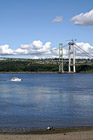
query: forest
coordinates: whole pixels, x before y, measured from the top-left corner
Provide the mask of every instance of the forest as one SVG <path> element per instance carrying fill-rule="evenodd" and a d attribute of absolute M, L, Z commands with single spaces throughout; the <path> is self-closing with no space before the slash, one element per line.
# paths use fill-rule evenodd
<path fill-rule="evenodd" d="M 1 61 L 0 62 L 0 72 L 58 72 L 59 68 L 59 64 L 57 63 L 51 62 L 53 63 L 45 63 L 47 62 L 40 63 L 41 61 L 39 62 L 31 60 L 9 60 L 11 59 L 7 60 L 9 59 Z M 85 63 L 86 64 L 82 64 L 76 65 L 76 72 L 93 72 L 93 66 L 92 62 L 90 65 L 88 65 Z M 65 63 L 64 66 L 64 71 L 68 71 L 68 63 Z"/>

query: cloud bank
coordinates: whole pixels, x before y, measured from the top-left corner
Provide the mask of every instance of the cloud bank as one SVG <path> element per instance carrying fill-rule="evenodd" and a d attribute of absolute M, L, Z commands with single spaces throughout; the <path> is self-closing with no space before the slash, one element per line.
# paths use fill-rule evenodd
<path fill-rule="evenodd" d="M 54 19 L 53 20 L 52 22 L 55 22 L 53 23 L 58 22 L 62 22 L 62 16 L 58 16 Z"/>
<path fill-rule="evenodd" d="M 20 47 L 15 50 L 12 49 L 8 46 L 10 45 L 4 44 L 6 45 L 1 45 L 0 48 L 0 55 L 3 55 L 1 56 L 6 55 L 16 55 L 14 56 L 19 55 L 17 56 L 22 55 L 29 55 L 33 58 L 38 58 L 51 57 L 51 55 L 59 54 L 58 53 L 58 49 L 54 50 L 56 49 L 54 48 L 51 49 L 51 42 L 46 42 L 44 45 L 39 39 L 38 41 L 34 41 L 30 44 L 21 44 Z"/>
<path fill-rule="evenodd" d="M 21 44 L 20 48 L 19 48 L 16 50 L 14 52 L 19 55 L 36 55 L 49 54 L 50 52 L 51 42 L 46 42 L 43 46 L 43 43 L 39 40 L 37 41 L 33 41 L 31 44 L 27 45 Z"/>
<path fill-rule="evenodd" d="M 54 47 L 51 46 L 51 42 L 46 42 L 44 45 L 39 39 L 38 41 L 34 41 L 30 44 L 21 44 L 20 47 L 15 50 L 11 49 L 8 44 L 2 45 L 0 47 L 0 54 L 1 56 L 8 55 L 13 55 L 17 56 L 17 55 L 19 56 L 24 55 L 22 56 L 26 55 L 30 55 L 30 57 L 35 59 L 42 58 L 58 58 L 59 54 L 59 50 L 58 46 Z M 82 43 L 76 43 L 77 45 L 87 52 L 91 54 L 93 54 L 93 45 L 92 47 L 89 43 L 85 43 L 81 42 Z M 65 49 L 65 47 L 62 48 L 64 48 L 63 50 L 64 58 L 68 58 L 68 45 Z M 81 57 L 85 56 L 81 54 L 82 53 L 77 50 L 76 52 L 77 52 L 76 54 L 78 57 L 81 56 L 79 57 L 83 56 Z M 86 55 L 85 57 L 87 57 Z"/>
<path fill-rule="evenodd" d="M 93 8 L 92 10 L 86 13 L 82 13 L 71 18 L 71 21 L 73 21 L 75 25 L 89 26 L 92 26 L 93 24 Z"/>

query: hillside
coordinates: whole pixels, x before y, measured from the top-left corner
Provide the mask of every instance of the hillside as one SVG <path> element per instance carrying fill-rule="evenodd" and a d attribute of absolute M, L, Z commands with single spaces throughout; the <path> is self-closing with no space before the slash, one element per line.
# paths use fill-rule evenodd
<path fill-rule="evenodd" d="M 33 59 L 7 59 L 3 60 L 0 60 L 0 72 L 58 72 L 59 66 L 59 64 L 58 59 L 37 59 L 39 60 Z M 82 59 L 83 60 L 81 60 L 79 59 L 75 61 L 79 64 L 77 65 L 76 63 L 76 72 L 93 72 L 93 58 L 92 60 L 88 60 Z M 63 61 L 65 62 L 64 65 L 64 70 L 67 71 L 68 71 L 68 62 L 66 61 L 67 62 Z"/>

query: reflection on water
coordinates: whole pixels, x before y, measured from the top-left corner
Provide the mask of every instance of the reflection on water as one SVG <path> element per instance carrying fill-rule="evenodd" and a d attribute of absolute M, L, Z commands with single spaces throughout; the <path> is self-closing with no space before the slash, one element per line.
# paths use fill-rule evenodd
<path fill-rule="evenodd" d="M 93 126 L 93 92 L 93 74 L 41 74 L 0 74 L 0 127 L 47 127 L 48 125 L 52 125 L 56 127 L 77 126 L 88 126 L 92 125 Z M 18 77 L 22 79 L 22 81 L 20 82 L 12 82 L 9 80 L 13 77 Z"/>

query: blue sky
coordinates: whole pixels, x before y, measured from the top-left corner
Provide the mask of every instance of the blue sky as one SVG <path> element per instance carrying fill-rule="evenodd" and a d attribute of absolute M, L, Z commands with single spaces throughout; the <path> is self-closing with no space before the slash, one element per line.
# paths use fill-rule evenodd
<path fill-rule="evenodd" d="M 0 39 L 1 53 L 2 55 L 2 46 L 4 48 L 5 44 L 8 47 L 5 47 L 6 51 L 10 48 L 12 51 L 15 50 L 19 49 L 21 44 L 26 45 L 27 45 L 32 48 L 31 44 L 33 44 L 33 41 L 41 41 L 42 42 L 40 47 L 44 45 L 48 42 L 51 42 L 51 46 L 50 48 L 58 47 L 58 45 L 61 41 L 64 44 L 66 44 L 66 40 L 77 39 L 77 42 L 89 43 L 90 46 L 93 46 L 93 38 L 92 40 L 93 32 L 93 24 L 81 25 L 74 24 L 74 21 L 71 21 L 71 18 L 82 13 L 86 13 L 92 10 L 93 8 L 93 0 L 42 0 L 0 0 Z M 54 22 L 52 21 L 58 17 L 62 19 L 58 22 Z M 35 42 L 34 47 L 38 42 L 37 43 Z M 3 54 L 8 54 L 6 53 L 3 52 Z M 38 53 L 34 54 L 37 55 L 37 54 Z M 25 47 L 26 50 L 26 46 Z"/>

